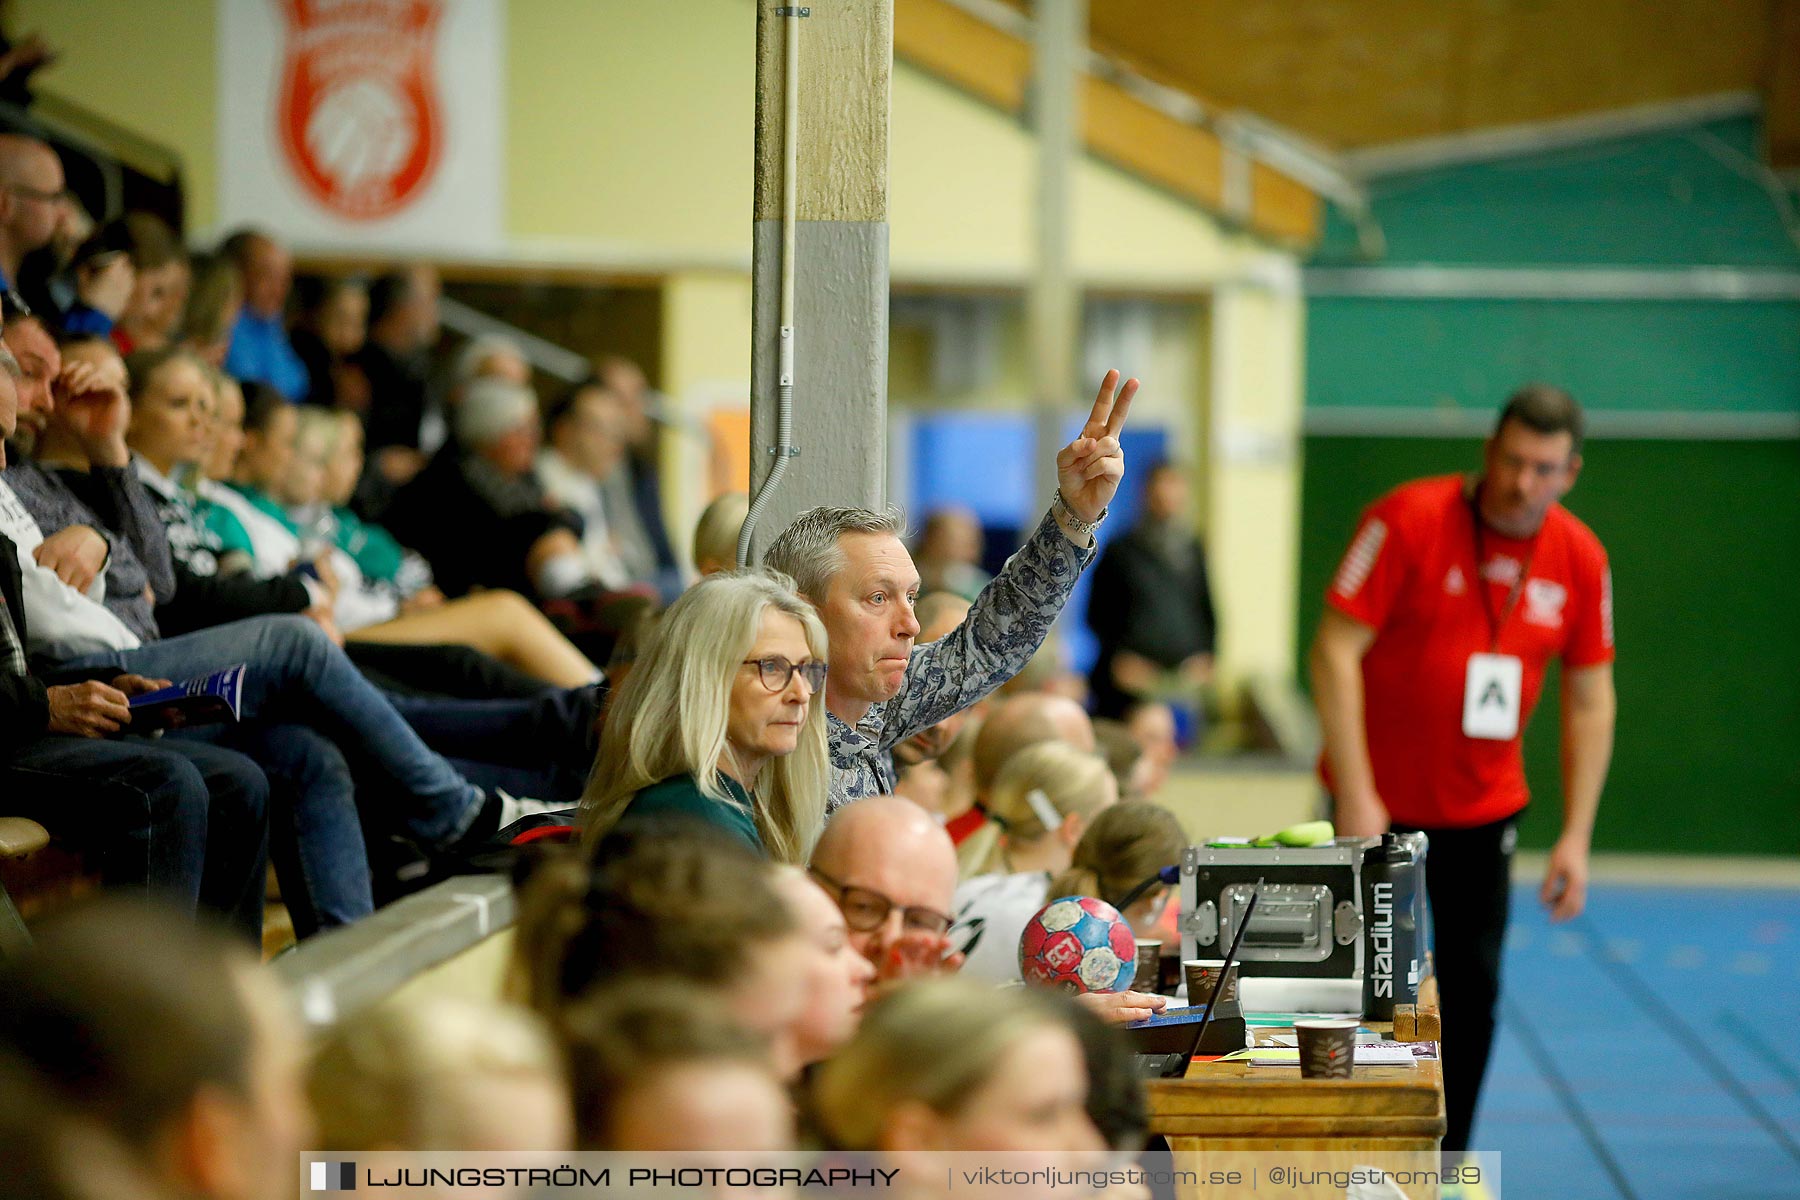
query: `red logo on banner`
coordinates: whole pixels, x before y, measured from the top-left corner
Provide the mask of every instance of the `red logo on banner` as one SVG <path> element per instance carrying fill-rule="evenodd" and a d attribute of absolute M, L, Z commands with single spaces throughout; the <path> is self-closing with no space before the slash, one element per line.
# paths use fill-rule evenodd
<path fill-rule="evenodd" d="M 288 160 L 307 194 L 337 216 L 369 221 L 391 215 L 416 198 L 432 178 L 442 153 L 443 127 L 433 70 L 435 37 L 443 7 L 442 0 L 279 0 L 287 23 L 283 82 L 277 112 L 278 134 Z"/>

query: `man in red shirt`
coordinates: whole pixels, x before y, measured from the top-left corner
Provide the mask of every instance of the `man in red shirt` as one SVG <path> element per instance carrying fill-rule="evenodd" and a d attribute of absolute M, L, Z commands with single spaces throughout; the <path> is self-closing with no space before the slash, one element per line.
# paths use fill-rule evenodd
<path fill-rule="evenodd" d="M 1561 389 L 1532 384 L 1510 397 L 1485 448 L 1482 474 L 1421 479 L 1400 486 L 1370 506 L 1331 585 L 1309 665 L 1325 743 L 1321 767 L 1340 835 L 1376 835 L 1390 828 L 1424 830 L 1431 839 L 1426 877 L 1445 1030 L 1446 1151 L 1465 1150 L 1494 1032 L 1516 816 L 1529 800 L 1520 745 L 1551 657 L 1562 658 L 1563 828 L 1551 854 L 1540 897 L 1557 922 L 1575 917 L 1584 906 L 1592 828 L 1611 753 L 1615 719 L 1611 583 L 1605 550 L 1591 530 L 1559 504 L 1580 473 L 1583 418 L 1579 404 Z"/>

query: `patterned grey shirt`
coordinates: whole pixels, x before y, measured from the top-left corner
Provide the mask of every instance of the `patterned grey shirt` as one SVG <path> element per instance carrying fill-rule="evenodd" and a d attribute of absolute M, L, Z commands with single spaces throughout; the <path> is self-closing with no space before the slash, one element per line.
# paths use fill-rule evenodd
<path fill-rule="evenodd" d="M 899 695 L 872 706 L 855 728 L 828 712 L 828 741 L 832 770 L 828 812 L 847 802 L 892 791 L 895 780 L 889 751 L 893 746 L 981 700 L 1019 672 L 1040 647 L 1096 548 L 1077 548 L 1048 513 L 1027 542 L 982 591 L 962 624 L 939 640 L 913 649 Z"/>

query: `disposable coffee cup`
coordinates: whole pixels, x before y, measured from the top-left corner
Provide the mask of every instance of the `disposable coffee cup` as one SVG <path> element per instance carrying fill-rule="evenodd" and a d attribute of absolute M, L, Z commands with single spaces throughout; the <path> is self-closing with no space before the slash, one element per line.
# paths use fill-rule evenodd
<path fill-rule="evenodd" d="M 1196 960 L 1183 961 L 1183 971 L 1187 988 L 1187 996 L 1189 1005 L 1203 1005 L 1208 1003 L 1219 975 L 1226 965 L 1223 960 Z M 1239 988 L 1239 964 L 1233 963 L 1218 997 L 1218 1001 L 1221 1006 L 1237 1004 Z"/>
<path fill-rule="evenodd" d="M 1354 1062 L 1355 1035 L 1361 1023 L 1356 1020 L 1302 1020 L 1295 1023 L 1302 1077 L 1309 1079 L 1350 1079 Z"/>
<path fill-rule="evenodd" d="M 1136 943 L 1136 966 L 1131 990 L 1148 993 L 1160 992 L 1162 941 L 1154 939 L 1139 939 Z"/>

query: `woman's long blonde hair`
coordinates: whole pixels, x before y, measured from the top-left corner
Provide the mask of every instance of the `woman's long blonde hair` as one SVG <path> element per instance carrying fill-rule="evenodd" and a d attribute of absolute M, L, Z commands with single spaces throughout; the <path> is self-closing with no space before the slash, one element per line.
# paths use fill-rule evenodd
<path fill-rule="evenodd" d="M 986 807 L 989 820 L 966 840 L 959 856 L 965 878 L 1003 870 L 1005 845 L 1030 843 L 1050 832 L 1053 826 L 1045 820 L 1051 810 L 1059 820 L 1073 814 L 1088 819 L 1105 807 L 1113 792 L 1109 789 L 1110 771 L 1105 760 L 1059 742 L 1042 742 L 1021 749 L 1005 761 L 990 791 Z"/>
<path fill-rule="evenodd" d="M 824 662 L 828 645 L 825 629 L 810 604 L 798 596 L 789 577 L 764 569 L 714 575 L 697 583 L 670 606 L 651 633 L 610 711 L 583 801 L 590 840 L 610 831 L 638 791 L 672 777 L 691 773 L 703 794 L 726 804 L 731 801 L 717 777 L 718 764 L 727 751 L 731 691 L 738 672 L 756 641 L 765 612 L 778 612 L 799 622 L 813 657 Z M 824 688 L 813 693 L 794 753 L 770 759 L 755 779 L 738 780 L 755 796 L 753 816 L 765 849 L 773 860 L 804 865 L 823 826 L 829 778 Z"/>
<path fill-rule="evenodd" d="M 920 1102 L 942 1115 L 952 1115 L 990 1079 L 1008 1051 L 1029 1035 L 1043 1029 L 1062 1029 L 1076 1036 L 1066 1000 L 1054 993 L 1030 988 L 1002 989 L 977 981 L 953 977 L 912 983 L 882 997 L 871 1007 L 851 1041 L 817 1068 L 810 1097 L 815 1118 L 835 1148 L 850 1151 L 880 1150 L 891 1112 L 903 1102 Z"/>

